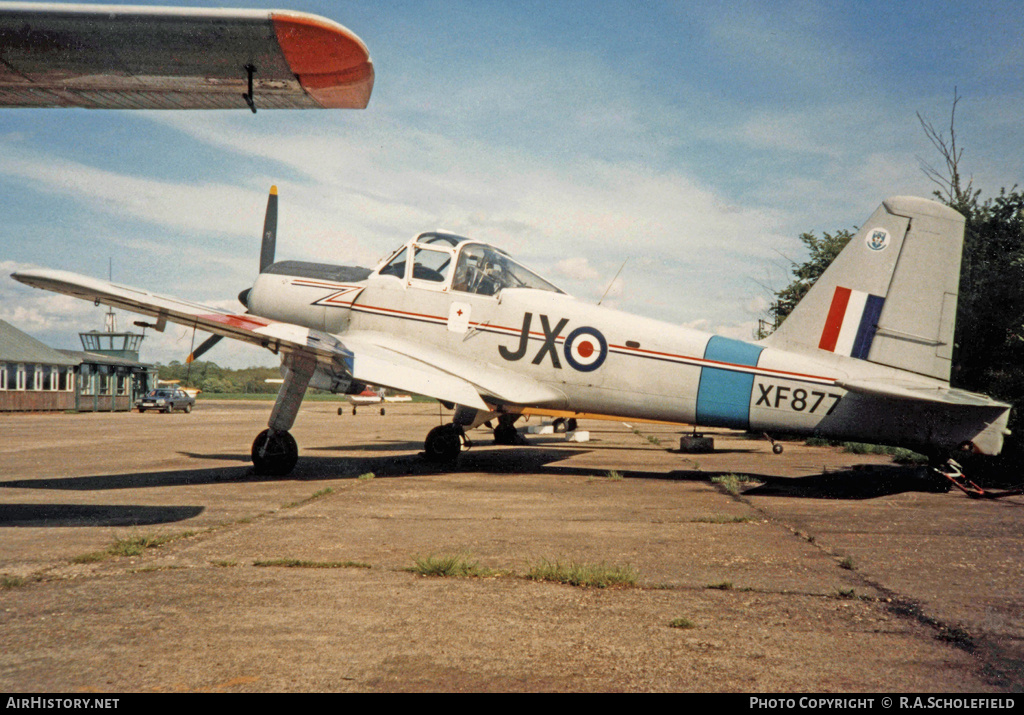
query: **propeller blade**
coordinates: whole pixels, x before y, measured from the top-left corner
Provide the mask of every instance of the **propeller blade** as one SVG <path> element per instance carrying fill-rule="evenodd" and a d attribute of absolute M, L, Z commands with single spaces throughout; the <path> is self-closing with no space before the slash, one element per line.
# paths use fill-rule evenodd
<path fill-rule="evenodd" d="M 261 252 L 259 268 L 261 274 L 267 267 L 273 264 L 276 247 L 277 215 L 278 211 L 278 197 L 276 184 L 271 187 L 267 205 L 261 248 Z"/>
<path fill-rule="evenodd" d="M 191 363 L 197 359 L 218 343 L 224 336 L 219 335 L 213 335 L 206 340 L 189 355 L 186 360 L 187 365 Z"/>

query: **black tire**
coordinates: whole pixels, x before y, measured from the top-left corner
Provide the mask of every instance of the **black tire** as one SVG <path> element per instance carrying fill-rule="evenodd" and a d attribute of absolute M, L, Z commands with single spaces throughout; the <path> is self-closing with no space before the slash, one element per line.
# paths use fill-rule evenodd
<path fill-rule="evenodd" d="M 566 432 L 572 432 L 576 431 L 578 426 L 576 418 L 568 418 L 566 422 Z"/>
<path fill-rule="evenodd" d="M 567 423 L 565 419 L 560 417 L 555 419 L 552 423 L 553 431 L 556 433 L 567 432 Z"/>
<path fill-rule="evenodd" d="M 783 445 L 777 443 L 772 446 L 772 450 L 774 454 L 779 455 L 777 454 L 782 454 L 784 450 Z"/>
<path fill-rule="evenodd" d="M 258 435 L 253 444 L 251 454 L 254 467 L 257 474 L 268 476 L 283 476 L 289 474 L 294 468 L 298 459 L 298 450 L 296 440 L 287 432 L 279 432 L 272 434 L 268 428 Z"/>
<path fill-rule="evenodd" d="M 191 413 L 193 407 L 192 404 L 187 404 L 184 408 L 184 412 L 187 414 Z"/>
<path fill-rule="evenodd" d="M 519 441 L 519 433 L 514 424 L 500 423 L 494 430 L 494 443 L 498 445 L 516 445 Z"/>
<path fill-rule="evenodd" d="M 462 447 L 461 430 L 453 424 L 447 424 L 436 427 L 429 432 L 425 440 L 424 447 L 425 456 L 427 460 L 436 463 L 450 462 L 455 461 L 461 452 Z"/>

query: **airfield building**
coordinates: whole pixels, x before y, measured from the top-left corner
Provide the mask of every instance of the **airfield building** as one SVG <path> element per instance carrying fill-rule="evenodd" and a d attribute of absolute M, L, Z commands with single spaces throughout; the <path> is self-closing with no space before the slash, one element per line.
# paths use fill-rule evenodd
<path fill-rule="evenodd" d="M 125 354 L 113 349 L 109 355 L 104 352 L 60 350 L 53 349 L 4 321 L 0 320 L 0 412 L 17 411 L 127 411 L 132 409 L 136 400 L 156 385 L 156 367 L 137 361 L 137 353 Z"/>

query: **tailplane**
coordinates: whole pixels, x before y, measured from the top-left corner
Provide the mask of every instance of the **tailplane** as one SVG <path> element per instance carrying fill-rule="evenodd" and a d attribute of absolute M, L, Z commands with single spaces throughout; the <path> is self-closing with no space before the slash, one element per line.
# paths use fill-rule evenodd
<path fill-rule="evenodd" d="M 883 202 L 831 264 L 775 332 L 764 341 L 772 347 L 814 353 L 822 351 L 884 365 L 942 380 L 949 381 L 965 218 L 939 202 L 913 197 L 892 197 Z"/>

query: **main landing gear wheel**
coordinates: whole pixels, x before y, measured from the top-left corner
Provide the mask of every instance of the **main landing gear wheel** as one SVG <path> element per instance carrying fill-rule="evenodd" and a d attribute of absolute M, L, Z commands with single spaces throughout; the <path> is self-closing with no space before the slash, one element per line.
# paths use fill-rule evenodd
<path fill-rule="evenodd" d="M 555 419 L 552 423 L 553 430 L 557 433 L 572 432 L 576 431 L 577 427 L 577 420 L 574 418 L 564 418 L 560 417 Z"/>
<path fill-rule="evenodd" d="M 272 433 L 267 429 L 260 433 L 254 441 L 251 454 L 254 467 L 257 474 L 269 476 L 283 476 L 289 474 L 294 468 L 298 459 L 298 450 L 296 441 L 287 431 Z"/>
<path fill-rule="evenodd" d="M 520 439 L 518 429 L 512 424 L 504 423 L 500 423 L 494 429 L 493 433 L 494 437 L 494 443 L 498 445 L 514 445 L 518 444 Z"/>
<path fill-rule="evenodd" d="M 446 424 L 433 428 L 428 434 L 424 442 L 425 458 L 429 461 L 438 463 L 455 461 L 462 451 L 463 436 L 462 428 L 454 424 Z"/>

